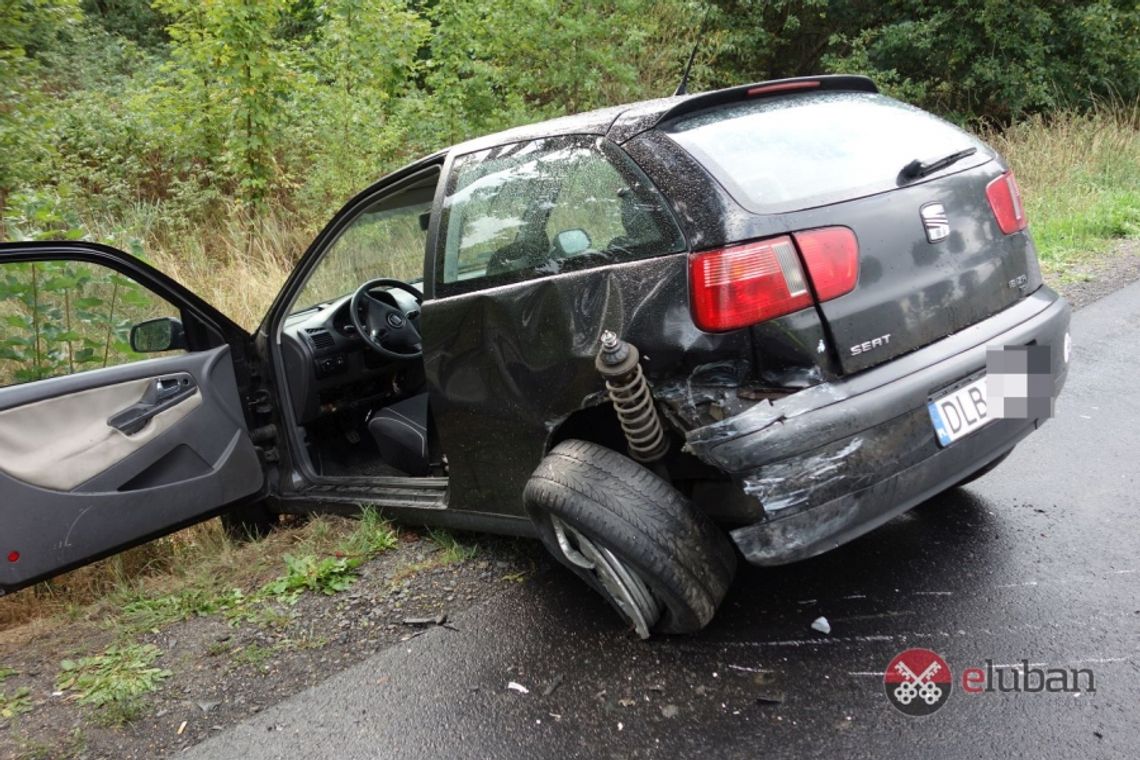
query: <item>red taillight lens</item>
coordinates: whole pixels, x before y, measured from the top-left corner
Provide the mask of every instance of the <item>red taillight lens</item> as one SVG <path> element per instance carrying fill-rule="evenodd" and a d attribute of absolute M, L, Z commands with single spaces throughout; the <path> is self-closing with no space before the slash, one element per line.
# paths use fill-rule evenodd
<path fill-rule="evenodd" d="M 793 233 L 795 241 L 801 253 L 817 297 L 822 302 L 844 295 L 854 289 L 858 278 L 859 258 L 857 241 L 853 231 L 845 227 L 831 227 Z"/>
<path fill-rule="evenodd" d="M 690 261 L 690 288 L 694 323 L 704 331 L 723 331 L 735 329 L 796 311 L 811 305 L 812 299 L 791 237 L 783 236 L 763 241 L 695 254 Z"/>
<path fill-rule="evenodd" d="M 14 563 L 19 561 L 21 554 L 17 551 L 14 550 L 9 552 L 7 558 L 10 563 Z"/>
<path fill-rule="evenodd" d="M 1020 192 L 1012 171 L 1009 171 L 991 181 L 986 188 L 986 195 L 1002 233 L 1007 235 L 1026 228 L 1027 220 L 1022 203 Z"/>
<path fill-rule="evenodd" d="M 820 81 L 811 80 L 811 81 L 788 82 L 757 86 L 748 89 L 746 95 L 750 97 L 777 92 L 781 92 L 801 90 L 819 88 Z"/>

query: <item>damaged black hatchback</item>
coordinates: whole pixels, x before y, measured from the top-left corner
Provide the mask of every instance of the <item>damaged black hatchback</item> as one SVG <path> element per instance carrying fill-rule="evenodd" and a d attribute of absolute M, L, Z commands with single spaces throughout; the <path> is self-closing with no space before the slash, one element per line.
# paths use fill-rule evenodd
<path fill-rule="evenodd" d="M 921 502 L 990 470 L 1043 420 L 1067 373 L 1069 307 L 1042 280 L 1014 176 L 993 149 L 942 120 L 879 94 L 865 77 L 834 76 L 785 80 L 628 105 L 519 128 L 452 147 L 391 174 L 350 202 L 318 237 L 253 336 L 188 291 L 129 255 L 88 243 L 7 244 L 0 249 L 0 266 L 81 265 L 110 270 L 168 306 L 175 317 L 133 311 L 132 350 L 166 352 L 154 358 L 0 388 L 0 584 L 4 593 L 217 513 L 247 528 L 264 528 L 277 513 L 376 505 L 397 520 L 539 537 L 556 558 L 604 595 L 639 634 L 696 632 L 709 622 L 732 580 L 737 558 L 770 566 L 810 557 L 857 537 Z M 1020 382 L 988 383 L 987 358 L 997 350 L 1031 354 Z"/>

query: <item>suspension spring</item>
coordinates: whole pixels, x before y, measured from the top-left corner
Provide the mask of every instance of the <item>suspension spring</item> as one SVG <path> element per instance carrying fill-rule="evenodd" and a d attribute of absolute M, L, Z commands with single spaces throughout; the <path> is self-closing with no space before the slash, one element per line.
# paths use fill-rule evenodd
<path fill-rule="evenodd" d="M 601 349 L 596 360 L 596 366 L 605 380 L 605 384 L 628 444 L 630 456 L 636 460 L 645 463 L 653 462 L 659 459 L 667 452 L 669 443 L 665 435 L 650 389 L 639 362 L 639 353 L 635 346 L 619 339 L 615 333 L 607 330 L 601 336 Z"/>

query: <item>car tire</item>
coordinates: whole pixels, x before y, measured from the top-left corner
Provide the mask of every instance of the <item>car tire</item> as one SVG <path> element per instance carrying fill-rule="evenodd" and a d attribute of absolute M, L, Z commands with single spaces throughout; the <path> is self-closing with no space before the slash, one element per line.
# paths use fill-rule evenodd
<path fill-rule="evenodd" d="M 221 514 L 220 519 L 226 535 L 233 541 L 242 542 L 261 539 L 267 536 L 279 522 L 279 516 L 270 510 L 267 503 L 263 498 L 253 502 L 241 505 Z"/>
<path fill-rule="evenodd" d="M 726 593 L 736 570 L 736 553 L 727 536 L 672 485 L 628 457 L 594 443 L 570 439 L 557 445 L 535 470 L 524 490 L 524 503 L 543 543 L 556 559 L 601 593 L 644 639 L 652 632 L 671 634 L 694 633 L 708 624 Z M 614 593 L 614 573 L 632 588 L 648 589 L 650 605 L 637 605 L 646 595 Z M 581 560 L 598 558 L 589 569 Z"/>
<path fill-rule="evenodd" d="M 954 488 L 962 487 L 975 481 L 994 470 L 1004 462 L 1014 450 L 1011 449 L 980 469 L 969 475 L 956 483 Z"/>

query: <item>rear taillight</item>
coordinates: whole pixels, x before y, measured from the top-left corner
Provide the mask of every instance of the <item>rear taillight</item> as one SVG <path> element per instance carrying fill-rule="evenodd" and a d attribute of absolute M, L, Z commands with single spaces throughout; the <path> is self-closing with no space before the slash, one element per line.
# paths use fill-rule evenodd
<path fill-rule="evenodd" d="M 812 230 L 760 241 L 695 254 L 690 261 L 690 286 L 693 320 L 700 329 L 712 332 L 732 330 L 788 314 L 812 305 L 813 298 L 808 286 L 808 274 L 820 300 L 825 301 L 851 291 L 855 286 L 858 274 L 858 247 L 853 231 L 842 226 Z M 796 251 L 798 245 L 807 267 L 807 275 Z"/>
<path fill-rule="evenodd" d="M 690 263 L 690 278 L 693 319 L 699 328 L 706 331 L 723 331 L 735 329 L 796 311 L 811 305 L 812 299 L 794 246 L 789 235 L 768 240 L 695 254 Z"/>
<path fill-rule="evenodd" d="M 859 257 L 857 240 L 852 230 L 845 227 L 830 227 L 794 233 L 793 237 L 802 255 L 817 297 L 822 302 L 844 295 L 854 289 L 858 278 Z"/>
<path fill-rule="evenodd" d="M 784 82 L 757 86 L 748 89 L 746 94 L 749 97 L 780 92 L 785 92 L 818 88 L 821 82 L 814 80 L 808 81 L 802 81 Z"/>
<path fill-rule="evenodd" d="M 1012 171 L 1008 171 L 990 182 L 986 188 L 986 196 L 1000 228 L 1003 233 L 1007 235 L 1026 228 L 1027 221 L 1018 186 Z"/>

